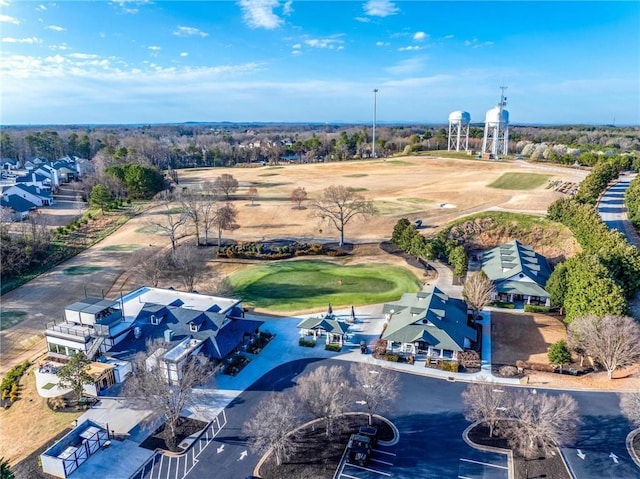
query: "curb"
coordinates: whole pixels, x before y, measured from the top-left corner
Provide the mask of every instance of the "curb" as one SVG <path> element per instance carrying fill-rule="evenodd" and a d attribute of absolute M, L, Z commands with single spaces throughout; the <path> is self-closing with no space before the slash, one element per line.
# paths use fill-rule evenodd
<path fill-rule="evenodd" d="M 640 435 L 640 428 L 639 428 L 632 431 L 627 435 L 626 440 L 626 444 L 627 450 L 632 459 L 637 466 L 640 467 L 640 458 L 633 447 L 633 441 L 636 436 Z"/>
<path fill-rule="evenodd" d="M 471 429 L 482 423 L 484 421 L 476 421 L 470 425 L 463 431 L 462 436 L 464 441 L 471 447 L 483 451 L 496 453 L 503 454 L 507 456 L 508 464 L 508 479 L 515 479 L 515 473 L 513 457 L 513 452 L 509 449 L 504 449 L 496 447 L 478 444 L 474 442 L 469 439 L 468 435 Z"/>

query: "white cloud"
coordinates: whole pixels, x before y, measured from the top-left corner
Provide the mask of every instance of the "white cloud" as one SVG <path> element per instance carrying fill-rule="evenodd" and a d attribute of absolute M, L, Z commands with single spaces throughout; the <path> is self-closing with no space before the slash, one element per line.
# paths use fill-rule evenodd
<path fill-rule="evenodd" d="M 425 57 L 415 57 L 409 59 L 403 60 L 396 64 L 384 69 L 389 73 L 395 75 L 405 75 L 418 73 L 424 67 Z"/>
<path fill-rule="evenodd" d="M 8 2 L 4 0 L 0 0 L 0 6 L 6 7 L 10 5 L 9 4 Z"/>
<path fill-rule="evenodd" d="M 385 46 L 389 46 L 390 44 L 389 42 L 377 41 L 376 44 L 376 46 L 380 46 L 378 47 Z"/>
<path fill-rule="evenodd" d="M 208 36 L 209 34 L 196 28 L 192 27 L 182 26 L 178 26 L 176 30 L 175 30 L 172 35 L 185 37 L 190 36 L 199 36 L 203 38 Z"/>
<path fill-rule="evenodd" d="M 120 12 L 128 14 L 137 14 L 139 11 L 139 6 L 152 3 L 150 0 L 117 0 L 110 2 L 110 5 L 114 6 L 119 9 Z M 132 7 L 128 5 L 134 5 Z"/>
<path fill-rule="evenodd" d="M 187 52 L 181 52 L 180 55 L 180 57 L 186 57 L 190 54 Z"/>
<path fill-rule="evenodd" d="M 293 12 L 292 6 L 293 2 L 293 0 L 287 0 L 283 6 L 283 15 L 288 16 Z"/>
<path fill-rule="evenodd" d="M 148 49 L 152 51 L 160 51 L 161 49 L 161 47 L 159 46 L 151 45 L 153 46 L 149 46 Z"/>
<path fill-rule="evenodd" d="M 489 47 L 494 45 L 494 42 L 491 41 L 479 42 L 477 38 L 473 38 L 472 40 L 466 40 L 464 43 L 465 46 L 469 46 L 473 48 L 476 48 Z"/>
<path fill-rule="evenodd" d="M 9 16 L 0 14 L 0 22 L 3 23 L 9 23 L 16 24 L 16 25 L 20 24 L 19 20 L 14 17 Z"/>
<path fill-rule="evenodd" d="M 360 17 L 355 17 L 355 21 L 356 20 L 363 23 L 369 23 L 371 20 L 369 18 L 365 17 L 362 17 L 358 16 Z"/>
<path fill-rule="evenodd" d="M 385 17 L 397 14 L 399 10 L 394 3 L 389 0 L 368 0 L 364 6 L 365 14 L 369 16 Z"/>
<path fill-rule="evenodd" d="M 417 45 L 408 45 L 410 46 L 400 47 L 399 46 L 398 51 L 418 51 L 423 49 L 424 47 Z"/>
<path fill-rule="evenodd" d="M 45 5 L 41 4 L 39 6 L 34 9 L 37 11 L 42 11 L 47 10 L 47 7 Z"/>
<path fill-rule="evenodd" d="M 304 42 L 307 46 L 314 48 L 331 49 L 341 49 L 345 47 L 340 48 L 344 42 L 339 38 L 343 34 L 338 34 L 330 37 L 306 39 Z"/>
<path fill-rule="evenodd" d="M 297 49 L 301 49 L 301 44 L 299 43 L 295 44 L 292 47 L 292 49 L 296 50 Z"/>
<path fill-rule="evenodd" d="M 413 36 L 413 40 L 416 41 L 422 41 L 429 38 L 427 37 L 429 37 L 425 32 L 419 31 L 420 32 L 416 32 Z"/>
<path fill-rule="evenodd" d="M 250 28 L 257 28 L 274 29 L 279 27 L 284 21 L 272 11 L 279 6 L 279 0 L 241 0 L 237 3 L 241 8 L 243 12 L 243 19 Z"/>
<path fill-rule="evenodd" d="M 67 56 L 70 58 L 84 60 L 90 60 L 98 58 L 98 55 L 93 54 L 79 53 L 72 53 Z"/>
<path fill-rule="evenodd" d="M 43 43 L 41 39 L 36 37 L 20 38 L 8 37 L 4 37 L 1 39 L 2 43 L 17 43 L 34 44 L 38 44 Z"/>
<path fill-rule="evenodd" d="M 443 38 L 444 40 L 445 38 L 445 40 L 454 38 L 454 35 L 450 34 L 449 35 L 445 35 Z"/>
<path fill-rule="evenodd" d="M 291 53 L 294 55 L 300 55 L 302 53 L 301 50 L 297 49 L 293 49 Z"/>
<path fill-rule="evenodd" d="M 52 31 L 61 32 L 66 31 L 66 28 L 60 26 L 54 25 L 50 25 L 44 28 Z"/>
<path fill-rule="evenodd" d="M 64 42 L 62 43 L 57 45 L 55 44 L 49 45 L 49 49 L 54 50 L 56 50 L 65 51 L 70 49 L 68 45 Z"/>

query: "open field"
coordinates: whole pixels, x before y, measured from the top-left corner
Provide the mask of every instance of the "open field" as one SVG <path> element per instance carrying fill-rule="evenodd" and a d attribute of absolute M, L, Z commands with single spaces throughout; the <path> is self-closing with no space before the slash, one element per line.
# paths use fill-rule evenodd
<path fill-rule="evenodd" d="M 401 267 L 378 264 L 364 264 L 345 266 L 324 261 L 308 260 L 296 260 L 254 266 L 228 277 L 235 297 L 241 297 L 248 304 L 257 308 L 278 311 L 294 311 L 325 307 L 330 303 L 336 306 L 358 305 L 387 302 L 398 299 L 405 292 L 414 292 L 418 290 L 420 283 L 412 273 Z"/>

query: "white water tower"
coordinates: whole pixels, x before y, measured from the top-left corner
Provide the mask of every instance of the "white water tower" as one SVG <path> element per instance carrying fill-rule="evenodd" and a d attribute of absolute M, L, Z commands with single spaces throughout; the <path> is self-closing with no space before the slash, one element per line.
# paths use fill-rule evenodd
<path fill-rule="evenodd" d="M 465 111 L 454 111 L 449 116 L 448 151 L 454 150 L 457 151 L 463 150 L 468 151 L 469 130 L 470 120 L 471 118 L 469 113 Z"/>
<path fill-rule="evenodd" d="M 488 156 L 495 158 L 500 154 L 508 155 L 508 136 L 509 112 L 504 108 L 507 103 L 507 99 L 504 95 L 504 91 L 508 87 L 500 87 L 502 91 L 500 101 L 497 106 L 486 113 L 484 134 L 482 152 L 484 156 Z"/>

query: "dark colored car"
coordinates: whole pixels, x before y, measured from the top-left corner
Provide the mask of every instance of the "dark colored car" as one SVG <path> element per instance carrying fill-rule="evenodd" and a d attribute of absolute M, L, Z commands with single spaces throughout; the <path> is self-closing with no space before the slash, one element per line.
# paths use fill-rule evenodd
<path fill-rule="evenodd" d="M 348 443 L 348 459 L 350 463 L 362 465 L 366 464 L 371 454 L 372 446 L 370 437 L 368 436 L 357 434 L 352 434 Z"/>
<path fill-rule="evenodd" d="M 365 341 L 361 341 L 360 344 L 360 348 L 361 354 L 366 354 L 367 352 L 367 345 Z"/>

